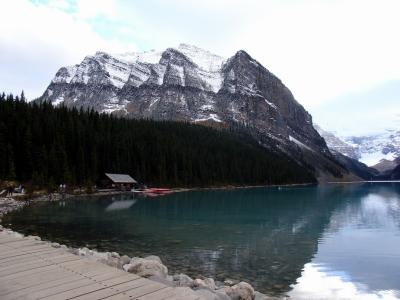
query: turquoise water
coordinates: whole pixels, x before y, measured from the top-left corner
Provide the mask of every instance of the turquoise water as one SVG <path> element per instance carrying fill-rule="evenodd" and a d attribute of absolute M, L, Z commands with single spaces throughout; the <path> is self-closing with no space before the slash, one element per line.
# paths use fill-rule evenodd
<path fill-rule="evenodd" d="M 77 247 L 85 246 L 104 251 L 115 251 L 132 256 L 159 255 L 172 273 L 182 272 L 192 276 L 205 275 L 221 281 L 227 278 L 249 281 L 258 290 L 273 295 L 288 295 L 298 299 L 400 299 L 400 183 L 297 187 L 289 188 L 256 188 L 246 189 L 184 192 L 157 198 L 135 198 L 131 195 L 124 195 L 82 198 L 61 202 L 35 204 L 7 216 L 2 222 L 25 234 L 37 234 L 44 238 Z"/>

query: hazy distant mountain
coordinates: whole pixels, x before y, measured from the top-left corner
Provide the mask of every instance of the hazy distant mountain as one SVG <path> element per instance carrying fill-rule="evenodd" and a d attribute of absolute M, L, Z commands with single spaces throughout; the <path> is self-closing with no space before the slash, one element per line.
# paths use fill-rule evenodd
<path fill-rule="evenodd" d="M 400 164 L 400 156 L 398 159 L 392 160 L 383 159 L 379 161 L 380 162 L 372 166 L 375 169 L 382 173 L 385 172 L 393 170 L 396 166 Z"/>
<path fill-rule="evenodd" d="M 131 118 L 149 118 L 159 120 L 176 120 L 200 123 L 213 123 L 218 126 L 240 126 L 245 128 L 265 146 L 285 153 L 295 159 L 305 167 L 313 169 L 317 177 L 327 180 L 338 179 L 349 175 L 346 169 L 337 162 L 329 151 L 324 140 L 313 127 L 311 115 L 296 101 L 288 88 L 275 76 L 259 63 L 242 50 L 227 59 L 190 45 L 182 44 L 176 48 L 169 48 L 161 52 L 154 51 L 113 55 L 98 51 L 94 56 L 86 56 L 80 64 L 61 68 L 38 101 L 50 101 L 54 106 L 63 105 L 68 107 L 91 108 L 99 112 L 110 113 Z"/>
<path fill-rule="evenodd" d="M 400 131 L 388 130 L 380 134 L 376 134 L 367 136 L 359 136 L 339 137 L 331 132 L 324 130 L 314 123 L 314 126 L 319 133 L 325 140 L 330 150 L 339 152 L 351 158 L 359 160 L 359 161 L 380 171 L 384 171 L 389 169 L 393 169 L 397 164 L 394 160 L 400 156 Z"/>
<path fill-rule="evenodd" d="M 345 137 L 344 140 L 346 142 L 357 149 L 360 156 L 359 160 L 364 163 L 370 166 L 376 165 L 378 163 L 383 159 L 387 160 L 392 161 L 398 157 L 400 157 L 400 130 L 387 130 L 379 134 L 376 134 L 364 136 L 355 136 Z"/>

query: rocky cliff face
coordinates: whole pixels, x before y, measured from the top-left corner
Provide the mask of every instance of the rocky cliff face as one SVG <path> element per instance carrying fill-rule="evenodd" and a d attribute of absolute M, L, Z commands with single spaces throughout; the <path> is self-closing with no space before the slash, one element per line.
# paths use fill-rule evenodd
<path fill-rule="evenodd" d="M 314 127 L 318 132 L 325 140 L 327 145 L 331 151 L 338 152 L 350 158 L 357 160 L 361 157 L 358 149 L 355 147 L 345 142 L 338 137 L 334 134 L 330 132 L 326 131 L 316 124 L 314 124 Z"/>
<path fill-rule="evenodd" d="M 57 106 L 92 108 L 99 112 L 114 114 L 131 118 L 149 118 L 159 120 L 178 120 L 199 123 L 214 123 L 219 126 L 242 126 L 266 146 L 284 152 L 305 166 L 314 169 L 317 176 L 329 179 L 335 177 L 339 178 L 348 175 L 344 167 L 337 163 L 329 151 L 324 140 L 313 127 L 311 116 L 295 99 L 287 87 L 275 76 L 259 63 L 242 50 L 227 59 L 193 46 L 182 44 L 176 48 L 169 48 L 161 52 L 154 51 L 116 55 L 98 52 L 93 56 L 88 56 L 78 65 L 61 68 L 38 101 L 48 101 Z"/>

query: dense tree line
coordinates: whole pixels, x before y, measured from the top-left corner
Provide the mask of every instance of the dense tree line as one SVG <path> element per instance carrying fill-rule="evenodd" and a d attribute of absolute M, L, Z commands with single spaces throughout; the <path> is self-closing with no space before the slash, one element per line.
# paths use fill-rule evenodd
<path fill-rule="evenodd" d="M 311 174 L 283 155 L 269 152 L 249 136 L 236 131 L 220 130 L 198 125 L 180 122 L 125 119 L 95 112 L 53 106 L 48 103 L 27 103 L 23 94 L 16 97 L 2 93 L 0 97 L 0 180 L 17 180 L 23 182 L 30 182 L 38 186 L 52 186 L 64 182 L 71 185 L 95 184 L 104 172 L 129 173 L 140 182 L 152 185 L 181 186 L 204 186 L 230 184 L 271 184 L 301 182 L 310 182 L 315 180 Z"/>

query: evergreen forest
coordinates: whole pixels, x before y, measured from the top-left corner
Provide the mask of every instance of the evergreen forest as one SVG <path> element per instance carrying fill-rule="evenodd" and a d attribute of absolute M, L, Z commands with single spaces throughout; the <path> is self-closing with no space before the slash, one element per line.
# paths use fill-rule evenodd
<path fill-rule="evenodd" d="M 167 121 L 139 120 L 116 117 L 108 114 L 62 107 L 54 107 L 48 103 L 27 102 L 23 94 L 19 96 L 7 95 L 3 93 L 0 97 L 0 180 L 11 180 L 43 187 L 54 187 L 61 183 L 65 183 L 71 186 L 87 186 L 96 184 L 104 173 L 128 173 L 139 182 L 150 186 L 193 187 L 232 185 L 255 185 L 315 182 L 314 176 L 285 155 L 268 150 L 261 146 L 250 136 L 239 130 L 227 129 L 217 129 L 190 123 Z"/>

